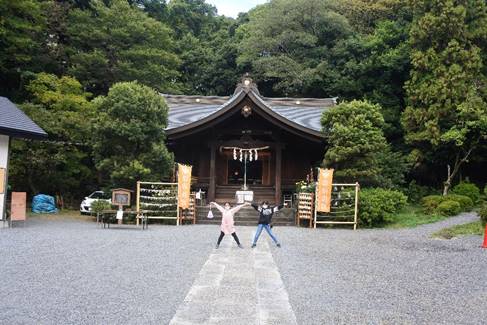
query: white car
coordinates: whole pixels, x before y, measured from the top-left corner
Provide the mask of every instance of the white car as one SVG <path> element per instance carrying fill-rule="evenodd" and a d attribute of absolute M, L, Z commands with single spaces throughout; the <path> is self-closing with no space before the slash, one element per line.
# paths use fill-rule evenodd
<path fill-rule="evenodd" d="M 80 213 L 83 214 L 90 214 L 91 212 L 91 205 L 94 201 L 101 200 L 105 200 L 109 203 L 111 203 L 109 196 L 102 191 L 95 191 L 88 196 L 84 198 L 85 199 L 81 202 L 80 209 Z"/>

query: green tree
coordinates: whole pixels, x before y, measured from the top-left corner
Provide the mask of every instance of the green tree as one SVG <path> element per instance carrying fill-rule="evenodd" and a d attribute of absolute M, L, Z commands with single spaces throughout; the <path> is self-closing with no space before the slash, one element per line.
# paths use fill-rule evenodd
<path fill-rule="evenodd" d="M 236 40 L 235 33 L 238 23 L 231 19 L 224 17 L 219 17 L 214 20 L 219 20 L 216 29 L 207 35 L 197 37 L 189 33 L 182 37 L 178 44 L 179 53 L 182 61 L 181 68 L 182 81 L 186 92 L 192 94 L 197 93 L 207 95 L 229 95 L 234 91 L 237 80 L 245 73 L 237 67 L 238 45 L 238 41 Z"/>
<path fill-rule="evenodd" d="M 336 0 L 331 2 L 334 9 L 339 13 L 345 16 L 348 20 L 353 28 L 360 33 L 365 34 L 372 33 L 379 22 L 384 21 L 397 21 L 404 17 L 404 15 L 408 15 L 408 11 L 404 0 Z"/>
<path fill-rule="evenodd" d="M 323 61 L 318 69 L 318 73 L 322 77 L 320 82 L 323 88 L 343 99 L 350 100 L 357 98 L 364 98 L 373 103 L 380 104 L 385 121 L 384 130 L 387 139 L 396 143 L 402 141 L 402 130 L 400 122 L 400 115 L 405 106 L 404 99 L 404 85 L 410 69 L 409 46 L 407 42 L 408 32 L 408 23 L 384 21 L 379 23 L 372 33 L 365 36 L 357 35 L 340 41 L 331 51 L 329 61 Z"/>
<path fill-rule="evenodd" d="M 137 5 L 140 8 L 145 12 L 151 17 L 159 21 L 166 21 L 168 18 L 168 13 L 167 2 L 164 0 L 129 0 L 129 3 Z"/>
<path fill-rule="evenodd" d="M 95 101 L 98 117 L 94 127 L 93 139 L 96 167 L 101 172 L 104 184 L 133 188 L 137 180 L 160 181 L 171 174 L 173 163 L 173 155 L 169 153 L 165 145 L 165 129 L 167 125 L 167 118 L 168 108 L 163 97 L 154 90 L 136 82 L 122 82 L 112 86 L 106 97 L 98 97 Z"/>
<path fill-rule="evenodd" d="M 447 194 L 454 178 L 458 173 L 462 165 L 470 159 L 472 153 L 487 136 L 487 125 L 486 80 L 484 72 L 481 51 L 486 49 L 487 31 L 487 9 L 484 1 L 460 1 L 443 0 L 439 1 L 413 1 L 415 18 L 410 33 L 412 68 L 409 80 L 406 85 L 408 105 L 402 116 L 402 121 L 406 135 L 406 141 L 414 147 L 412 155 L 419 163 L 434 161 L 438 164 L 448 162 L 448 176 L 444 183 L 443 194 Z"/>
<path fill-rule="evenodd" d="M 355 101 L 345 102 L 325 111 L 321 121 L 328 145 L 323 162 L 324 167 L 331 167 L 335 169 L 335 177 L 342 181 L 358 181 L 364 184 L 373 185 L 379 185 L 385 187 L 393 187 L 401 184 L 407 167 L 401 157 L 396 154 L 392 154 L 382 131 L 384 120 L 380 112 L 380 106 L 372 104 L 366 101 Z M 395 171 L 387 169 L 394 167 Z"/>
<path fill-rule="evenodd" d="M 12 147 L 11 166 L 11 180 L 16 189 L 23 189 L 35 194 L 40 192 L 70 196 L 82 193 L 96 181 L 91 160 L 91 149 L 86 139 L 89 139 L 91 122 L 94 115 L 94 109 L 89 100 L 90 94 L 83 91 L 81 84 L 76 80 L 70 77 L 63 77 L 59 78 L 51 74 L 39 73 L 29 84 L 27 88 L 31 96 L 30 100 L 21 106 L 26 114 L 30 117 L 47 132 L 49 137 L 47 141 L 33 141 L 15 140 Z"/>
<path fill-rule="evenodd" d="M 105 94 L 112 84 L 119 81 L 130 81 L 135 80 L 152 87 L 161 92 L 180 92 L 180 85 L 177 81 L 179 75 L 178 68 L 180 61 L 175 53 L 174 44 L 170 29 L 160 22 L 150 17 L 139 8 L 131 5 L 125 0 L 112 0 L 107 6 L 102 0 L 92 0 L 90 10 L 74 9 L 71 13 L 69 19 L 68 33 L 70 38 L 70 46 L 69 51 L 70 63 L 69 72 L 76 76 L 89 90 L 96 94 Z"/>
<path fill-rule="evenodd" d="M 40 47 L 40 39 L 41 33 L 45 24 L 41 3 L 33 0 L 20 0 L 12 1 L 2 0 L 0 3 L 0 95 L 10 95 L 18 90 L 21 80 L 22 73 L 36 70 L 34 66 L 33 58 Z"/>
<path fill-rule="evenodd" d="M 332 9 L 329 1 L 315 0 L 273 0 L 265 4 L 257 7 L 249 12 L 249 22 L 239 27 L 239 32 L 242 36 L 241 51 L 237 62 L 243 66 L 252 68 L 254 79 L 259 82 L 264 93 L 293 96 L 295 95 L 316 96 L 330 95 L 314 85 L 322 78 L 317 73 L 317 68 L 323 60 L 326 60 L 329 50 L 340 40 L 350 35 L 351 29 L 346 18 Z"/>
<path fill-rule="evenodd" d="M 213 29 L 216 21 L 217 11 L 215 7 L 207 3 L 203 0 L 171 0 L 168 5 L 168 22 L 175 32 L 177 37 L 180 38 L 189 33 L 197 37 L 207 34 Z"/>

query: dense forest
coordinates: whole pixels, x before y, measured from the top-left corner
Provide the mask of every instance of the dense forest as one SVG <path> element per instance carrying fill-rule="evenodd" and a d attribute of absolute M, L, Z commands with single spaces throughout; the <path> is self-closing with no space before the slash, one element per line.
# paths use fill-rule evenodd
<path fill-rule="evenodd" d="M 450 186 L 466 179 L 483 186 L 487 180 L 487 7 L 484 0 L 272 0 L 234 19 L 218 15 L 216 9 L 202 0 L 0 0 L 0 95 L 9 97 L 49 133 L 49 140 L 41 142 L 15 140 L 12 150 L 10 183 L 18 190 L 56 194 L 77 198 L 93 189 L 106 186 L 128 186 L 138 179 L 161 179 L 170 175 L 173 156 L 164 146 L 164 128 L 167 122 L 167 107 L 157 92 L 179 94 L 230 95 L 243 74 L 249 72 L 264 96 L 338 97 L 342 114 L 337 109 L 323 118 L 324 131 L 333 129 L 323 164 L 348 172 L 343 175 L 384 187 L 407 188 L 418 184 L 448 191 Z"/>

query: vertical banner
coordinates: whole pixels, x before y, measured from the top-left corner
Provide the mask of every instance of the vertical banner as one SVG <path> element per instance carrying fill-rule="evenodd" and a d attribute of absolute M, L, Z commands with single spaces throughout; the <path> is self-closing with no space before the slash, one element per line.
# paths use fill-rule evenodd
<path fill-rule="evenodd" d="M 178 197 L 179 207 L 183 209 L 188 209 L 190 204 L 190 194 L 191 180 L 192 166 L 184 165 L 178 163 Z"/>
<path fill-rule="evenodd" d="M 330 212 L 331 206 L 331 199 L 332 187 L 333 175 L 334 169 L 325 169 L 319 168 L 318 180 L 316 190 L 316 211 L 321 212 Z"/>

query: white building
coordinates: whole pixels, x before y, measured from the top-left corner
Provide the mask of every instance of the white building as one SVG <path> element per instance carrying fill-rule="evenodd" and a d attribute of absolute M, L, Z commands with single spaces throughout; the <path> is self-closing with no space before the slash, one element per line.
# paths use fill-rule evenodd
<path fill-rule="evenodd" d="M 6 216 L 6 202 L 8 178 L 8 167 L 10 142 L 12 138 L 41 139 L 47 137 L 47 134 L 15 105 L 9 99 L 0 96 L 0 220 L 5 220 Z"/>

